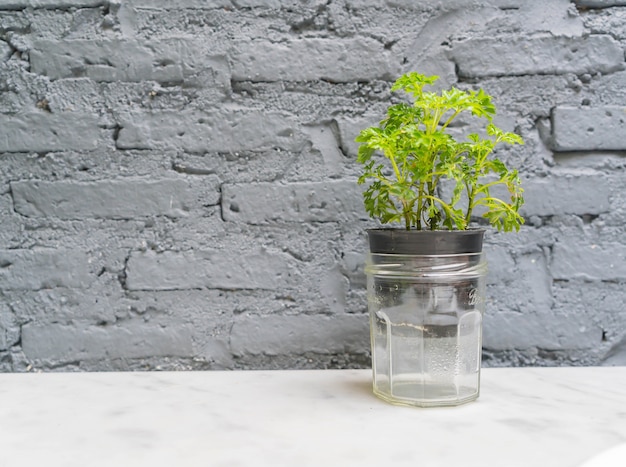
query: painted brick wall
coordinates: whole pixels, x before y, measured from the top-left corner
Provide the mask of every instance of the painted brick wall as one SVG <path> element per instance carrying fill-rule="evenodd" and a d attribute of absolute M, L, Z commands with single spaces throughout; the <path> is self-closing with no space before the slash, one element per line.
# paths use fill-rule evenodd
<path fill-rule="evenodd" d="M 523 136 L 527 145 L 500 154 L 507 162 L 520 167 L 526 186 L 525 226 L 518 235 L 488 232 L 486 248 L 490 265 L 484 345 L 486 365 L 569 365 L 626 363 L 626 2 L 619 0 L 213 0 L 0 0 L 0 371 L 68 370 L 368 367 L 369 343 L 363 268 L 366 228 L 374 225 L 364 214 L 358 187 L 354 137 L 360 129 L 379 120 L 390 100 L 390 83 L 402 72 L 412 70 L 441 75 L 442 84 L 484 88 L 494 96 L 499 109 L 498 124 Z"/>

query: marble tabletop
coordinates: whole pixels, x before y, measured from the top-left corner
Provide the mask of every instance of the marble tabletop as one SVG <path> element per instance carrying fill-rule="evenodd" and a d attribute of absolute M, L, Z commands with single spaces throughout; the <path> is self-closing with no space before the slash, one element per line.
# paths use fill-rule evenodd
<path fill-rule="evenodd" d="M 423 409 L 392 406 L 372 396 L 370 370 L 203 372 L 0 374 L 0 467 L 43 466 L 224 466 L 357 466 L 570 467 L 626 467 L 626 367 L 604 368 L 529 368 L 483 369 L 480 399 L 460 407 Z"/>

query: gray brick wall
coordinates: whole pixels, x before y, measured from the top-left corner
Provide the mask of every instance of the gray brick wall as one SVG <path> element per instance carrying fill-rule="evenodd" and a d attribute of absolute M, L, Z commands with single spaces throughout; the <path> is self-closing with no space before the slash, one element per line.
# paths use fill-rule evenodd
<path fill-rule="evenodd" d="M 626 2 L 619 0 L 306 0 L 1 0 L 0 11 L 0 371 L 365 367 L 370 363 L 363 267 L 367 221 L 361 202 L 354 137 L 361 128 L 380 120 L 391 98 L 389 83 L 402 72 L 412 70 L 439 74 L 443 85 L 484 88 L 495 97 L 501 127 L 522 134 L 527 144 L 499 154 L 509 163 L 520 167 L 526 188 L 525 225 L 519 234 L 487 233 L 486 249 L 490 265 L 484 345 L 486 366 L 626 364 Z"/>

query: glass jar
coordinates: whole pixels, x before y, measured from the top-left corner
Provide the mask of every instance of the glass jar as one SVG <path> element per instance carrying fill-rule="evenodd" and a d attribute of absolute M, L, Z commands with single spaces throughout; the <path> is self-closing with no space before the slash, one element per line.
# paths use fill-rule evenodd
<path fill-rule="evenodd" d="M 484 311 L 487 266 L 482 251 L 472 253 L 427 255 L 410 254 L 370 253 L 366 267 L 372 352 L 373 388 L 376 395 L 391 403 L 424 407 L 457 405 L 477 399 L 479 392 L 482 340 L 482 318 Z"/>

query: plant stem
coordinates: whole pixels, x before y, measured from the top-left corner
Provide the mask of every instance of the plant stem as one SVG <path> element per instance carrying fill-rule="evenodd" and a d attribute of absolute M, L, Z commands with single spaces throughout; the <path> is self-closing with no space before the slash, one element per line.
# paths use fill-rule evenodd
<path fill-rule="evenodd" d="M 434 211 L 435 206 L 434 187 L 434 185 L 432 179 L 428 182 L 428 192 L 430 201 L 430 205 L 432 206 Z M 429 222 L 430 230 L 436 230 L 437 226 L 437 221 L 436 217 L 431 217 Z"/>
<path fill-rule="evenodd" d="M 485 184 L 481 185 L 480 187 L 476 188 L 476 192 L 478 193 L 482 192 L 491 187 L 500 184 L 502 184 L 507 183 L 501 179 Z"/>
<path fill-rule="evenodd" d="M 509 204 L 504 201 L 497 198 L 489 197 L 485 197 L 477 200 L 474 204 L 474 206 L 482 204 L 488 204 L 483 202 L 486 201 L 491 201 L 499 203 L 504 206 L 507 210 L 514 214 L 517 217 L 521 217 Z"/>
<path fill-rule="evenodd" d="M 411 225 L 410 212 L 410 208 L 407 203 L 403 199 L 402 204 L 402 209 L 403 215 L 405 222 L 405 228 L 406 230 L 410 230 Z"/>
<path fill-rule="evenodd" d="M 422 230 L 422 225 L 421 214 L 423 211 L 422 204 L 423 206 L 423 199 L 424 191 L 423 182 L 420 182 L 418 188 L 418 199 L 417 204 L 418 206 L 417 211 L 417 215 L 416 226 L 417 230 Z"/>
<path fill-rule="evenodd" d="M 394 156 L 390 154 L 389 158 L 392 164 L 396 177 L 398 180 L 398 181 L 402 182 L 404 181 L 404 177 L 402 177 L 401 172 L 400 172 L 396 163 L 395 158 Z"/>
<path fill-rule="evenodd" d="M 461 112 L 461 110 L 456 110 L 454 114 L 449 118 L 448 119 L 443 126 L 442 125 L 441 131 L 444 131 L 448 126 Z"/>
<path fill-rule="evenodd" d="M 469 224 L 471 219 L 471 215 L 474 207 L 473 202 L 475 194 L 475 190 L 473 186 L 472 186 L 471 190 L 468 181 L 465 181 L 466 190 L 468 194 L 468 207 L 467 212 L 465 217 L 465 221 L 466 229 Z"/>

